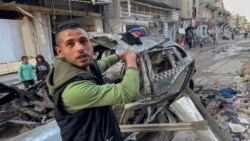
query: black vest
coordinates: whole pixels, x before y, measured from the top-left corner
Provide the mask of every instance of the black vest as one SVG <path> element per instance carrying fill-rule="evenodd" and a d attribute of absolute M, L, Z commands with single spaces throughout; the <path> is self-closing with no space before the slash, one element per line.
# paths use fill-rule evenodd
<path fill-rule="evenodd" d="M 107 106 L 91 108 L 83 109 L 75 113 L 71 114 L 64 110 L 61 98 L 61 95 L 63 91 L 67 86 L 69 84 L 76 81 L 83 80 L 89 80 L 99 85 L 104 84 L 100 71 L 96 63 L 93 63 L 90 67 L 91 71 L 93 75 L 88 74 L 82 75 L 77 76 L 70 81 L 65 84 L 57 90 L 53 97 L 55 106 L 54 111 L 56 120 L 61 130 L 62 141 L 122 141 L 122 136 L 121 138 L 120 130 L 113 111 L 111 106 Z"/>

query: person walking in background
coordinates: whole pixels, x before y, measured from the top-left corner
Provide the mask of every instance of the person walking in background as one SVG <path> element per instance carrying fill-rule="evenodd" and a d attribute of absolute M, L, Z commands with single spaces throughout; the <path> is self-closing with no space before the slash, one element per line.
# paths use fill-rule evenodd
<path fill-rule="evenodd" d="M 246 31 L 244 34 L 244 38 L 247 39 L 248 33 Z"/>
<path fill-rule="evenodd" d="M 233 41 L 234 39 L 234 35 L 233 31 L 231 35 L 232 39 Z"/>
<path fill-rule="evenodd" d="M 183 49 L 185 45 L 185 37 L 184 36 L 180 36 L 178 40 L 178 43 Z"/>
<path fill-rule="evenodd" d="M 199 37 L 198 41 L 200 46 L 201 49 L 203 46 L 203 41 L 202 37 Z"/>
<path fill-rule="evenodd" d="M 46 79 L 50 69 L 50 66 L 48 62 L 46 61 L 42 55 L 37 55 L 36 60 L 37 61 L 36 68 L 36 72 L 37 80 L 40 81 L 40 80 L 44 80 Z"/>
<path fill-rule="evenodd" d="M 28 57 L 26 56 L 22 56 L 21 58 L 22 64 L 19 65 L 18 72 L 18 76 L 19 80 L 23 83 L 25 88 L 29 88 L 29 86 L 33 86 L 31 85 L 35 84 L 33 72 L 34 69 L 35 71 L 35 66 L 29 63 L 28 61 Z"/>
<path fill-rule="evenodd" d="M 186 41 L 188 45 L 188 46 L 190 50 L 193 46 L 193 37 L 192 32 L 189 32 L 187 36 L 186 37 Z"/>
<path fill-rule="evenodd" d="M 216 34 L 215 32 L 212 36 L 213 40 L 214 45 L 216 42 Z"/>

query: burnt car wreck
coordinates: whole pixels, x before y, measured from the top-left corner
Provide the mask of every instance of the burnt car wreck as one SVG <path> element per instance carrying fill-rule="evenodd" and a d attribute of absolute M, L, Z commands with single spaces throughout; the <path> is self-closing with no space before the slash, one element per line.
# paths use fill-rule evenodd
<path fill-rule="evenodd" d="M 173 42 L 168 41 L 163 38 L 148 36 L 140 37 L 142 44 L 138 45 L 129 45 L 122 41 L 120 35 L 102 34 L 90 33 L 91 41 L 96 44 L 95 49 L 99 60 L 101 55 L 123 52 L 127 50 L 133 50 L 140 54 L 140 94 L 134 103 L 132 103 L 113 107 L 120 125 L 121 130 L 124 134 L 124 140 L 140 140 L 148 132 L 160 132 L 161 134 L 157 140 L 172 140 L 176 132 L 179 131 L 191 130 L 195 132 L 200 140 L 214 141 L 217 140 L 232 140 L 230 136 L 222 131 L 218 125 L 207 112 L 194 95 L 192 90 L 194 85 L 193 82 L 192 77 L 195 72 L 195 61 L 188 55 L 186 51 L 177 44 Z M 105 74 L 108 78 L 114 78 L 119 81 L 122 77 L 124 67 L 121 65 L 115 65 L 108 70 Z"/>
<path fill-rule="evenodd" d="M 134 102 L 123 105 L 118 105 L 113 107 L 125 141 L 134 140 L 140 140 L 150 132 L 158 132 L 160 134 L 157 140 L 172 140 L 178 131 L 185 131 L 189 130 L 194 132 L 203 141 L 228 141 L 232 140 L 230 136 L 222 130 L 207 112 L 198 99 L 194 95 L 193 90 L 192 92 L 193 84 L 192 77 L 195 72 L 195 62 L 179 45 L 173 42 L 167 41 L 163 38 L 147 36 L 139 38 L 142 44 L 136 45 L 130 45 L 123 41 L 121 35 L 98 33 L 88 33 L 94 48 L 96 60 L 108 55 L 129 50 L 137 51 L 140 55 L 140 67 L 139 71 L 140 77 L 140 94 Z M 33 112 L 36 107 L 44 108 L 37 118 L 34 114 L 21 112 L 32 117 L 36 117 L 33 123 L 44 124 L 53 119 L 53 115 L 52 111 L 53 107 L 52 103 L 46 91 L 46 87 L 41 83 L 38 87 L 32 88 L 27 91 L 35 91 L 39 98 L 35 102 L 30 98 L 24 102 L 19 102 L 19 108 L 27 108 L 27 104 L 34 104 L 29 106 Z M 124 73 L 124 64 L 120 63 L 113 66 L 103 74 L 106 80 L 110 83 L 116 83 L 122 80 L 122 77 Z M 48 140 L 59 135 L 59 129 L 54 129 L 57 131 L 53 134 L 42 133 L 38 136 L 31 138 L 29 135 L 29 139 Z M 9 101 L 14 99 L 19 101 L 23 96 L 12 96 Z M 27 135 L 25 136 L 20 135 L 12 139 L 13 140 L 24 139 Z M 11 122 L 9 118 L 1 123 L 2 128 L 6 123 Z M 21 91 L 17 90 L 15 95 L 21 95 Z M 31 122 L 33 118 L 29 118 L 26 123 Z M 26 103 L 26 107 L 21 104 Z M 15 108 L 15 104 L 11 106 Z M 32 130 L 28 134 L 32 134 Z"/>

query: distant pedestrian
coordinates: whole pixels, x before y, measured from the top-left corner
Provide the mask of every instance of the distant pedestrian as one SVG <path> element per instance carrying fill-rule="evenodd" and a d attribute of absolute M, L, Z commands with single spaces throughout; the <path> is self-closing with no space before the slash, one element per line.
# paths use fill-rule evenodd
<path fill-rule="evenodd" d="M 244 33 L 245 40 L 246 38 L 247 40 L 248 33 Z"/>
<path fill-rule="evenodd" d="M 214 45 L 216 42 L 216 34 L 215 32 L 212 36 L 213 40 Z"/>
<path fill-rule="evenodd" d="M 185 37 L 184 36 L 180 36 L 178 40 L 178 43 L 183 49 L 185 45 Z"/>
<path fill-rule="evenodd" d="M 199 37 L 198 41 L 200 46 L 201 49 L 203 46 L 203 41 L 202 37 Z"/>
<path fill-rule="evenodd" d="M 36 72 L 37 80 L 40 81 L 40 80 L 44 80 L 46 79 L 50 69 L 50 66 L 48 62 L 46 61 L 42 55 L 37 55 L 36 60 L 37 61 L 36 68 Z"/>
<path fill-rule="evenodd" d="M 234 39 L 234 35 L 233 31 L 231 35 L 232 39 L 233 41 Z"/>
<path fill-rule="evenodd" d="M 34 69 L 35 71 L 35 66 L 29 63 L 28 60 L 29 60 L 27 56 L 22 56 L 21 58 L 22 62 L 19 66 L 18 73 L 19 80 L 24 84 L 25 88 L 29 88 L 29 86 L 31 86 L 35 84 L 33 72 Z"/>
<path fill-rule="evenodd" d="M 193 46 L 193 37 L 192 32 L 189 32 L 187 36 L 186 37 L 186 41 L 188 45 L 188 46 L 190 50 Z"/>

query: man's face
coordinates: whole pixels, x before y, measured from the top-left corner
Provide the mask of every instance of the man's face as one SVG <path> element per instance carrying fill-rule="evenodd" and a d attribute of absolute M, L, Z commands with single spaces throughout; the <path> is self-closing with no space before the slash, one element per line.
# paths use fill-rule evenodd
<path fill-rule="evenodd" d="M 86 70 L 90 63 L 93 55 L 93 49 L 91 45 L 87 34 L 84 30 L 80 28 L 75 28 L 77 29 L 68 29 L 63 31 L 58 34 L 57 38 L 57 42 L 58 46 L 57 45 L 56 50 L 59 56 L 63 57 L 67 60 L 66 61 L 82 69 Z"/>

